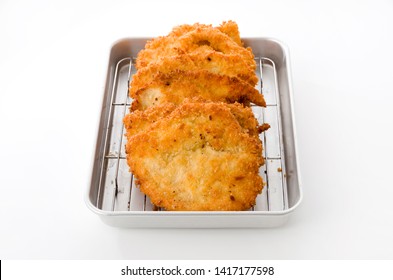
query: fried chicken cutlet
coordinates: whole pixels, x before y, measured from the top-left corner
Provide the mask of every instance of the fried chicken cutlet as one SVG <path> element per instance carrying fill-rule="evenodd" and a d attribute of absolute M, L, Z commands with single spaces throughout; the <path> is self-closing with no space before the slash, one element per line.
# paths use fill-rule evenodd
<path fill-rule="evenodd" d="M 137 133 L 129 133 L 131 130 L 125 118 L 128 139 L 126 147 L 127 160 L 131 170 L 137 178 L 140 190 L 150 197 L 152 203 L 167 210 L 204 210 L 208 211 L 239 210 L 246 210 L 254 205 L 256 197 L 261 191 L 263 187 L 263 183 L 259 173 L 259 168 L 263 163 L 261 141 L 245 131 L 226 103 L 192 103 L 188 102 L 181 105 L 172 111 L 173 107 L 157 106 L 151 109 L 145 115 L 153 110 L 161 110 L 165 113 L 153 113 L 160 118 L 146 126 Z M 139 116 L 133 113 L 134 123 L 138 123 Z"/>
<path fill-rule="evenodd" d="M 204 25 L 193 25 L 197 27 L 195 28 L 189 26 L 182 28 L 180 27 L 167 36 L 159 37 L 152 40 L 147 43 L 144 49 L 140 51 L 137 57 L 136 66 L 138 70 L 145 67 L 151 63 L 156 62 L 160 57 L 171 56 L 187 53 L 203 53 L 207 51 L 214 51 L 226 54 L 238 54 L 242 59 L 251 69 L 255 70 L 256 64 L 251 48 L 244 48 L 241 44 L 240 37 L 235 35 L 235 40 L 223 32 L 219 29 Z M 223 27 L 222 30 L 229 32 L 231 34 L 238 34 L 233 27 Z M 182 32 L 184 28 L 186 32 Z"/>
<path fill-rule="evenodd" d="M 153 81 L 158 73 L 162 73 L 167 74 L 175 70 L 188 71 L 194 71 L 202 69 L 217 74 L 226 75 L 230 77 L 236 77 L 247 83 L 254 87 L 258 81 L 255 71 L 248 66 L 241 58 L 240 56 L 235 54 L 227 55 L 213 51 L 208 51 L 204 53 L 194 54 L 185 54 L 174 56 L 160 58 L 157 62 L 149 64 L 149 65 L 137 71 L 137 73 L 133 75 L 130 85 L 130 96 L 133 96 L 140 88 L 144 87 Z"/>
<path fill-rule="evenodd" d="M 206 70 L 186 71 L 176 70 L 169 73 L 157 73 L 152 82 L 144 87 L 139 89 L 130 96 L 134 99 L 131 110 L 144 110 L 149 107 L 168 102 L 176 104 L 182 103 L 184 99 L 188 98 L 199 97 L 204 100 L 213 101 L 220 101 L 230 103 L 238 102 L 248 104 L 251 102 L 262 107 L 266 105 L 263 95 L 259 93 L 259 91 L 249 84 L 235 77 L 231 77 L 223 75 L 212 73 Z"/>
<path fill-rule="evenodd" d="M 136 134 L 143 132 L 148 131 L 150 126 L 159 120 L 168 116 L 178 107 L 172 103 L 165 103 L 151 107 L 143 111 L 138 110 L 125 116 L 123 121 L 126 129 L 126 133 L 127 137 L 131 137 Z M 266 124 L 259 125 L 259 124 L 250 107 L 245 107 L 241 104 L 237 103 L 230 104 L 226 103 L 219 103 L 228 108 L 232 114 L 236 119 L 242 128 L 243 132 L 247 133 L 251 136 L 259 139 L 259 134 L 266 129 Z M 184 103 L 194 104 L 197 103 L 203 103 L 204 101 L 199 98 L 195 98 L 191 99 L 186 99 Z"/>

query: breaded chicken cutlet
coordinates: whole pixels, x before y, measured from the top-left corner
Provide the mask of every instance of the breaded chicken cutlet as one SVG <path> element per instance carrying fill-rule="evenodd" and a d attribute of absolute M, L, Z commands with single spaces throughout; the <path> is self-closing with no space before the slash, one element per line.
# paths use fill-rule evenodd
<path fill-rule="evenodd" d="M 123 121 L 126 129 L 126 136 L 130 137 L 142 132 L 148 131 L 150 126 L 159 120 L 168 116 L 178 107 L 172 103 L 165 103 L 151 107 L 143 111 L 138 110 L 125 116 Z M 228 108 L 232 114 L 236 119 L 242 128 L 243 132 L 247 133 L 251 136 L 259 140 L 259 134 L 268 128 L 266 124 L 259 125 L 250 107 L 245 107 L 241 104 L 237 103 L 230 104 L 226 103 L 219 103 Z M 190 104 L 205 103 L 201 98 L 195 98 L 191 99 L 186 99 L 184 103 Z"/>
<path fill-rule="evenodd" d="M 187 71 L 175 70 L 168 73 L 157 73 L 152 82 L 139 89 L 130 96 L 134 99 L 131 110 L 144 110 L 149 107 L 168 102 L 176 104 L 181 104 L 185 98 L 189 98 L 198 97 L 208 101 L 215 101 L 231 103 L 237 102 L 246 104 L 253 103 L 260 106 L 266 106 L 265 100 L 258 90 L 249 84 L 235 77 L 231 77 L 224 75 L 212 73 L 206 70 Z"/>
<path fill-rule="evenodd" d="M 188 102 L 178 106 L 174 109 L 173 104 L 158 106 L 137 114 L 133 113 L 132 122 L 138 126 L 142 123 L 143 129 L 134 129 L 130 123 L 130 117 L 125 117 L 125 123 L 127 130 L 127 143 L 126 148 L 128 164 L 136 177 L 141 191 L 150 197 L 152 203 L 167 210 L 218 210 L 246 210 L 254 205 L 256 197 L 261 191 L 263 187 L 263 183 L 259 173 L 259 168 L 263 163 L 261 142 L 242 123 L 235 115 L 242 115 L 241 110 L 250 110 L 237 105 L 238 113 L 233 114 L 229 105 L 222 103 L 192 103 Z M 157 119 L 153 121 L 148 120 L 150 115 Z"/>
<path fill-rule="evenodd" d="M 263 182 L 259 174 L 259 168 L 264 162 L 262 155 L 262 144 L 258 134 L 269 128 L 268 124 L 259 125 L 250 107 L 251 103 L 261 106 L 266 106 L 263 96 L 255 87 L 258 79 L 255 73 L 256 65 L 251 48 L 245 48 L 241 40 L 237 24 L 231 20 L 217 27 L 201 24 L 176 26 L 168 35 L 151 40 L 139 53 L 136 61 L 137 73 L 133 75 L 129 87 L 129 94 L 132 98 L 131 113 L 124 118 L 127 141 L 126 147 L 127 161 L 141 191 L 150 197 L 152 203 L 167 210 L 186 211 L 230 211 L 247 210 L 255 204 L 256 196 L 262 191 Z"/>
<path fill-rule="evenodd" d="M 243 46 L 238 28 L 238 25 L 233 21 L 224 21 L 222 24 L 214 28 L 226 34 L 227 35 L 240 46 Z M 200 24 L 201 23 L 196 23 L 192 25 L 190 25 L 186 24 L 177 26 L 173 28 L 173 30 L 166 36 L 164 37 L 172 38 L 176 38 L 198 28 L 212 28 L 212 25 Z"/>
<path fill-rule="evenodd" d="M 175 70 L 190 71 L 205 70 L 215 74 L 225 75 L 231 77 L 235 77 L 249 84 L 254 87 L 258 81 L 255 71 L 248 66 L 241 58 L 239 55 L 233 54 L 227 55 L 214 51 L 208 51 L 204 53 L 194 54 L 184 54 L 166 57 L 162 57 L 154 63 L 151 63 L 147 66 L 139 70 L 133 76 L 131 81 L 129 90 L 130 96 L 134 96 L 137 91 L 149 84 L 154 80 L 159 73 L 168 74 Z"/>
<path fill-rule="evenodd" d="M 174 28 L 168 36 L 160 37 L 147 43 L 145 48 L 139 52 L 137 59 L 137 72 L 132 78 L 129 90 L 130 97 L 134 99 L 131 110 L 144 110 L 149 107 L 168 102 L 179 104 L 185 99 L 199 96 L 208 101 L 223 101 L 228 103 L 239 102 L 248 105 L 252 103 L 262 106 L 266 106 L 262 95 L 254 87 L 258 80 L 255 71 L 255 62 L 251 49 L 243 47 L 236 22 L 229 21 L 215 28 L 210 25 L 197 24 L 191 25 L 182 25 Z"/>
<path fill-rule="evenodd" d="M 186 53 L 191 54 L 205 53 L 207 51 L 214 51 L 226 54 L 238 54 L 242 59 L 250 68 L 255 70 L 256 64 L 251 48 L 244 48 L 242 45 L 236 23 L 230 22 L 229 25 L 225 23 L 219 28 L 215 28 L 209 25 L 201 25 L 197 24 L 192 26 L 187 25 L 177 27 L 167 36 L 159 37 L 148 42 L 143 50 L 139 52 L 136 63 L 136 66 L 138 70 L 155 62 L 164 56 L 174 56 Z"/>

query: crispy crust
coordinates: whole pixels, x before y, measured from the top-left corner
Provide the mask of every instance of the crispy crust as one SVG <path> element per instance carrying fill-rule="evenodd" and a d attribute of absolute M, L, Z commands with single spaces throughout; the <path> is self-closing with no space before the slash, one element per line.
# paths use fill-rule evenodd
<path fill-rule="evenodd" d="M 243 46 L 238 28 L 238 25 L 233 21 L 224 21 L 220 26 L 216 27 L 214 27 L 227 35 L 240 46 Z M 210 25 L 202 24 L 198 23 L 194 23 L 196 24 L 190 25 L 187 24 L 174 27 L 172 31 L 165 37 L 170 37 L 175 38 L 179 37 L 187 33 L 195 30 L 199 28 L 215 28 Z"/>
<path fill-rule="evenodd" d="M 135 99 L 132 105 L 132 110 L 144 110 L 149 107 L 168 102 L 176 104 L 181 104 L 187 98 L 199 97 L 204 100 L 215 101 L 220 101 L 230 103 L 238 102 L 248 104 L 251 102 L 257 105 L 265 106 L 266 104 L 262 94 L 252 86 L 235 77 L 231 77 L 223 75 L 212 73 L 206 70 L 186 71 L 176 70 L 169 73 L 158 73 L 150 84 L 138 90 L 130 96 Z"/>
<path fill-rule="evenodd" d="M 254 137 L 259 140 L 260 128 L 259 124 L 252 111 L 250 107 L 245 107 L 242 105 L 238 103 L 233 103 L 235 104 L 226 104 L 226 105 L 229 109 L 245 132 L 247 132 L 250 136 Z"/>
<path fill-rule="evenodd" d="M 207 51 L 196 54 L 184 54 L 173 56 L 163 57 L 158 60 L 139 70 L 132 78 L 130 85 L 130 96 L 132 96 L 141 88 L 146 86 L 154 80 L 158 73 L 162 73 L 167 74 L 175 70 L 187 71 L 206 70 L 212 73 L 224 75 L 231 77 L 236 77 L 247 83 L 254 87 L 258 81 L 255 71 L 248 66 L 241 58 L 239 55 L 233 54 L 227 55 L 213 51 Z"/>
<path fill-rule="evenodd" d="M 229 24 L 223 24 L 221 27 L 217 28 L 207 25 L 196 24 L 192 26 L 187 25 L 176 28 L 167 36 L 159 37 L 150 41 L 146 44 L 145 49 L 140 51 L 137 58 L 136 64 L 137 70 L 145 67 L 149 64 L 157 61 L 160 57 L 177 55 L 187 53 L 199 53 L 209 51 L 214 51 L 226 54 L 235 54 L 240 55 L 243 61 L 253 69 L 257 68 L 251 48 L 244 48 L 241 43 L 237 28 L 234 28 L 234 22 Z M 228 32 L 230 35 L 223 33 L 222 30 Z"/>
<path fill-rule="evenodd" d="M 263 185 L 259 172 L 259 167 L 263 164 L 262 147 L 260 140 L 246 132 L 235 115 L 243 115 L 241 105 L 230 105 L 219 103 L 188 103 L 181 105 L 168 114 L 173 107 L 158 106 L 144 112 L 134 113 L 132 117 L 135 123 L 144 123 L 151 116 L 158 119 L 154 122 L 150 122 L 141 129 L 132 130 L 127 123 L 130 117 L 125 119 L 128 141 L 126 146 L 127 160 L 131 170 L 137 178 L 141 191 L 148 195 L 153 203 L 168 210 L 245 210 L 254 205 L 256 196 L 261 192 Z M 157 113 L 153 110 L 162 111 Z"/>
<path fill-rule="evenodd" d="M 173 103 L 165 103 L 151 107 L 143 111 L 138 110 L 130 114 L 126 115 L 123 121 L 126 129 L 126 133 L 127 137 L 132 137 L 132 136 L 142 132 L 148 131 L 151 125 L 155 123 L 159 120 L 168 116 L 177 108 Z M 251 136 L 259 139 L 259 134 L 263 131 L 268 129 L 267 124 L 259 125 L 250 107 L 245 107 L 241 104 L 237 103 L 230 104 L 224 103 L 218 103 L 228 108 L 239 124 L 242 128 L 243 132 L 247 133 Z M 186 99 L 184 103 L 194 104 L 197 103 L 209 103 L 204 101 L 200 98 L 195 98 L 191 99 Z"/>
<path fill-rule="evenodd" d="M 163 103 L 165 104 L 158 105 L 147 109 L 143 111 L 136 111 L 126 115 L 123 120 L 124 125 L 126 129 L 126 134 L 127 138 L 131 137 L 139 133 L 147 131 L 151 125 L 158 121 L 158 120 L 166 117 L 176 109 L 176 105 L 172 103 Z"/>
<path fill-rule="evenodd" d="M 235 21 L 225 21 L 218 27 L 217 28 L 217 29 L 226 34 L 236 43 L 240 46 L 243 46 L 243 42 L 241 40 L 239 31 L 238 26 Z"/>

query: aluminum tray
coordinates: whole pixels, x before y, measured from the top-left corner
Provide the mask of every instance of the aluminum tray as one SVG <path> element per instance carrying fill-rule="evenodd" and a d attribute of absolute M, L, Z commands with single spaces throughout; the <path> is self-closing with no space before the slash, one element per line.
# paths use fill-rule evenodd
<path fill-rule="evenodd" d="M 267 104 L 266 108 L 253 106 L 254 114 L 260 123 L 267 122 L 272 127 L 260 135 L 264 148 L 263 155 L 266 159 L 266 163 L 259 171 L 267 185 L 257 199 L 256 205 L 248 211 L 209 212 L 170 212 L 157 209 L 150 203 L 149 198 L 142 194 L 136 186 L 135 181 L 127 166 L 124 149 L 125 141 L 122 120 L 132 101 L 128 96 L 128 83 L 136 71 L 134 64 L 136 55 L 144 46 L 148 38 L 136 38 L 117 41 L 111 48 L 103 101 L 90 185 L 86 197 L 86 203 L 91 210 L 100 216 L 103 221 L 109 225 L 122 227 L 205 228 L 272 227 L 282 225 L 291 213 L 301 203 L 302 195 L 297 157 L 289 58 L 287 48 L 277 40 L 266 38 L 243 38 L 245 45 L 250 46 L 253 50 L 257 64 L 256 72 L 259 79 L 257 87 L 264 94 Z"/>

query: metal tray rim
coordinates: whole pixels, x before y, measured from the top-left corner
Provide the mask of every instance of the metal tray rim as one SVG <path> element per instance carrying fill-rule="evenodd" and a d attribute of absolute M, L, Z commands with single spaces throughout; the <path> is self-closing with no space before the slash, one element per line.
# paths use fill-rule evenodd
<path fill-rule="evenodd" d="M 224 216 L 238 215 L 245 216 L 284 216 L 289 214 L 295 210 L 300 204 L 302 200 L 302 196 L 300 193 L 299 199 L 295 205 L 288 209 L 280 211 L 258 212 L 260 211 L 150 211 L 118 211 L 116 212 L 101 210 L 94 206 L 91 202 L 89 198 L 89 191 L 87 191 L 85 195 L 85 202 L 88 208 L 92 211 L 98 215 L 109 216 L 161 216 L 165 215 L 180 216 L 202 216 L 206 215 L 211 216 L 211 215 Z"/>

